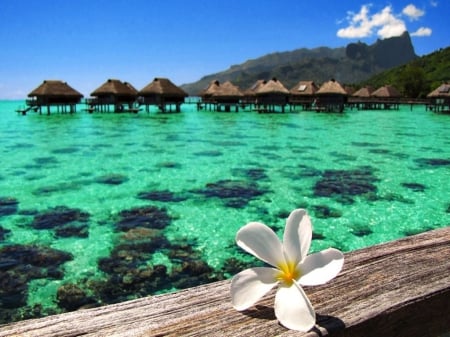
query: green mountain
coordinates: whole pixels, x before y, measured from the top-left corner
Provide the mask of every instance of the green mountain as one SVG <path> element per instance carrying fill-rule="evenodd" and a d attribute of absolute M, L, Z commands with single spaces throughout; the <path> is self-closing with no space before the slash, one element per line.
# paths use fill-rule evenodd
<path fill-rule="evenodd" d="M 438 50 L 432 53 L 416 59 L 404 65 L 396 67 L 378 74 L 361 83 L 361 86 L 370 85 L 375 88 L 388 84 L 392 85 L 398 89 L 405 97 L 424 97 L 430 92 L 438 87 L 443 83 L 450 80 L 450 47 Z"/>
<path fill-rule="evenodd" d="M 406 31 L 403 35 L 382 40 L 377 40 L 372 46 L 361 42 L 349 44 L 345 47 L 335 48 L 322 47 L 311 49 L 302 48 L 292 51 L 271 53 L 256 59 L 249 60 L 241 64 L 232 66 L 225 71 L 205 76 L 196 82 L 180 86 L 191 95 L 198 95 L 213 79 L 222 82 L 229 80 L 243 89 L 250 88 L 258 79 L 266 79 L 277 78 L 289 89 L 301 80 L 310 80 L 320 83 L 327 81 L 332 77 L 340 82 L 348 84 L 361 82 L 380 72 L 406 63 L 417 58 L 409 35 Z"/>

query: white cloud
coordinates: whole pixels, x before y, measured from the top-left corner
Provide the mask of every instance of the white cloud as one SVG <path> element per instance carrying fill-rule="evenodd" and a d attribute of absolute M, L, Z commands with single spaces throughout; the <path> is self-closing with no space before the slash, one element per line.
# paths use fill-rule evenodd
<path fill-rule="evenodd" d="M 402 13 L 408 17 L 412 21 L 417 20 L 426 13 L 422 10 L 418 9 L 415 5 L 411 4 L 409 4 L 403 9 Z"/>
<path fill-rule="evenodd" d="M 369 5 L 363 5 L 359 13 L 349 12 L 348 13 L 347 21 L 349 21 L 349 26 L 338 30 L 337 35 L 338 37 L 347 38 L 362 38 L 371 36 L 373 33 L 374 28 L 378 36 L 382 38 L 386 38 L 400 35 L 407 29 L 404 21 L 394 15 L 391 6 L 387 6 L 379 12 L 372 15 L 369 12 Z"/>
<path fill-rule="evenodd" d="M 427 27 L 420 27 L 417 31 L 412 33 L 411 36 L 415 36 L 419 37 L 430 36 L 432 33 L 432 29 Z"/>
<path fill-rule="evenodd" d="M 410 21 L 414 21 L 418 20 L 425 15 L 425 11 L 416 7 L 414 4 L 410 4 L 403 8 L 401 13 L 394 13 L 392 6 L 388 5 L 374 14 L 370 13 L 371 4 L 361 5 L 360 11 L 356 13 L 351 11 L 347 12 L 346 22 L 348 26 L 337 31 L 337 36 L 343 38 L 365 38 L 376 34 L 380 38 L 386 38 L 398 36 L 407 31 L 405 21 L 406 17 Z M 420 37 L 432 35 L 432 30 L 427 27 L 421 27 L 410 35 Z M 438 4 L 436 0 L 430 0 L 430 6 L 437 6 Z"/>

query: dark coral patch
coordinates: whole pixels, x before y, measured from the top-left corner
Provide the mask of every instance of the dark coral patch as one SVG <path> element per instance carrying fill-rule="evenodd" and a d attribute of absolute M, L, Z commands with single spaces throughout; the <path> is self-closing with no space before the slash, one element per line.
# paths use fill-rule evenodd
<path fill-rule="evenodd" d="M 249 169 L 243 168 L 236 168 L 238 169 L 233 169 L 232 172 L 233 176 L 236 176 L 250 179 L 253 181 L 267 180 L 268 176 L 263 168 L 247 168 Z"/>
<path fill-rule="evenodd" d="M 162 229 L 169 225 L 172 219 L 165 208 L 159 208 L 155 206 L 145 206 L 143 207 L 138 207 L 127 210 L 124 210 L 119 213 L 120 219 L 116 224 L 117 230 L 122 231 L 127 231 L 134 228 L 141 227 L 147 228 Z"/>
<path fill-rule="evenodd" d="M 0 269 L 2 273 L 0 280 L 0 306 L 4 309 L 15 309 L 26 305 L 28 289 L 28 282 L 33 279 L 46 278 L 54 278 L 59 279 L 63 277 L 63 273 L 59 265 L 72 259 L 72 255 L 66 252 L 61 251 L 46 247 L 30 245 L 11 245 L 0 248 Z M 4 321 L 1 316 L 0 321 Z"/>
<path fill-rule="evenodd" d="M 315 232 L 313 232 L 312 235 L 312 240 L 325 240 L 326 238 L 323 234 Z"/>
<path fill-rule="evenodd" d="M 57 159 L 54 157 L 36 157 L 38 158 L 34 158 L 34 162 L 38 165 L 41 166 L 54 165 L 59 163 Z"/>
<path fill-rule="evenodd" d="M 54 154 L 70 154 L 75 153 L 79 151 L 79 148 L 75 147 L 65 147 L 67 148 L 62 148 L 56 149 L 51 152 Z"/>
<path fill-rule="evenodd" d="M 433 167 L 450 166 L 450 159 L 430 158 L 420 158 L 415 160 L 415 162 L 419 164 L 419 166 L 424 167 Z"/>
<path fill-rule="evenodd" d="M 96 305 L 96 301 L 92 297 L 88 295 L 86 291 L 75 284 L 69 283 L 63 285 L 58 288 L 56 299 L 57 297 L 58 306 L 65 309 L 69 311 L 75 310 L 83 307 Z"/>
<path fill-rule="evenodd" d="M 346 200 L 350 203 L 352 201 L 354 196 L 372 193 L 376 193 L 377 187 L 373 184 L 378 180 L 374 174 L 372 168 L 364 167 L 353 170 L 328 170 L 323 173 L 321 179 L 314 185 L 314 195 L 320 197 L 333 197 L 339 200 Z"/>
<path fill-rule="evenodd" d="M 411 190 L 415 192 L 424 192 L 426 188 L 426 186 L 422 184 L 418 183 L 403 183 L 400 185 Z"/>
<path fill-rule="evenodd" d="M 84 185 L 78 182 L 73 181 L 71 182 L 65 182 L 55 185 L 46 186 L 42 186 L 34 190 L 32 193 L 37 196 L 45 196 L 50 195 L 54 193 L 58 193 L 71 191 L 78 190 Z"/>
<path fill-rule="evenodd" d="M 410 204 L 410 205 L 414 204 L 414 201 L 405 197 L 400 194 L 394 193 L 388 193 L 379 197 L 378 200 L 382 200 L 392 202 L 400 202 L 406 204 Z"/>
<path fill-rule="evenodd" d="M 87 222 L 90 216 L 89 213 L 81 211 L 80 209 L 75 209 L 69 208 L 65 206 L 58 206 L 35 216 L 32 223 L 32 227 L 36 229 L 51 229 L 74 222 Z"/>
<path fill-rule="evenodd" d="M 389 154 L 391 151 L 387 149 L 370 149 L 368 152 L 375 154 Z"/>
<path fill-rule="evenodd" d="M 156 166 L 159 168 L 177 169 L 181 168 L 183 166 L 180 163 L 168 161 L 169 162 L 162 162 L 157 164 Z"/>
<path fill-rule="evenodd" d="M 324 218 L 322 219 L 331 218 L 338 218 L 342 216 L 342 212 L 340 210 L 324 205 L 316 205 L 312 206 L 312 209 L 316 218 Z"/>
<path fill-rule="evenodd" d="M 260 188 L 257 183 L 243 180 L 221 180 L 214 183 L 208 183 L 204 189 L 196 190 L 192 192 L 202 194 L 208 198 L 219 198 L 224 200 L 225 206 L 237 208 L 243 208 L 253 199 L 266 193 L 267 191 Z"/>
<path fill-rule="evenodd" d="M 19 201 L 16 199 L 12 197 L 0 197 L 0 216 L 4 216 L 13 214 L 17 213 Z"/>
<path fill-rule="evenodd" d="M 259 189 L 257 184 L 250 182 L 239 180 L 221 180 L 214 183 L 208 183 L 205 189 L 200 192 L 208 197 L 229 198 L 253 198 L 261 195 L 265 193 L 264 191 Z"/>
<path fill-rule="evenodd" d="M 369 235 L 373 233 L 373 231 L 368 225 L 362 224 L 351 224 L 350 227 L 353 234 L 354 235 L 359 237 L 363 237 Z"/>
<path fill-rule="evenodd" d="M 94 181 L 97 183 L 111 185 L 119 185 L 129 180 L 130 179 L 126 176 L 121 174 L 110 174 L 106 175 L 103 175 L 96 178 L 95 179 Z"/>
<path fill-rule="evenodd" d="M 214 157 L 218 157 L 223 155 L 224 154 L 220 151 L 214 150 L 204 150 L 206 151 L 201 151 L 194 153 L 194 155 L 199 156 Z"/>
<path fill-rule="evenodd" d="M 11 232 L 9 229 L 6 229 L 1 226 L 0 227 L 0 241 L 3 241 L 7 235 Z M 1 265 L 0 268 L 1 270 Z"/>
<path fill-rule="evenodd" d="M 378 143 L 364 142 L 353 142 L 351 143 L 353 146 L 362 147 L 376 147 L 382 145 Z"/>
<path fill-rule="evenodd" d="M 139 199 L 146 200 L 156 201 L 167 202 L 179 202 L 187 200 L 189 198 L 185 195 L 181 194 L 177 194 L 168 190 L 162 190 L 158 191 L 139 192 L 137 196 Z"/>
<path fill-rule="evenodd" d="M 93 291 L 102 303 L 111 303 L 147 295 L 160 291 L 176 288 L 180 289 L 218 280 L 212 268 L 200 259 L 200 254 L 193 248 L 196 242 L 169 242 L 163 235 L 161 230 L 145 228 L 136 228 L 128 231 L 121 236 L 119 242 L 112 251 L 110 256 L 99 260 L 99 268 L 107 274 L 107 279 L 94 285 Z M 165 265 L 148 263 L 155 252 L 165 255 L 171 262 L 172 268 L 168 269 Z"/>
<path fill-rule="evenodd" d="M 70 223 L 62 225 L 55 228 L 55 233 L 57 237 L 74 237 L 85 238 L 89 236 L 89 228 L 87 223 L 81 222 L 77 222 L 73 223 Z"/>

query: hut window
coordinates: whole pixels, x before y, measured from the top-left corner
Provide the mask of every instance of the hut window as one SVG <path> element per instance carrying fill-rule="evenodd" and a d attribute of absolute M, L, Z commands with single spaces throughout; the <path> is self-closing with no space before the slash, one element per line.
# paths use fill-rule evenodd
<path fill-rule="evenodd" d="M 308 85 L 302 84 L 301 84 L 298 89 L 298 91 L 302 92 L 306 90 L 307 86 Z"/>

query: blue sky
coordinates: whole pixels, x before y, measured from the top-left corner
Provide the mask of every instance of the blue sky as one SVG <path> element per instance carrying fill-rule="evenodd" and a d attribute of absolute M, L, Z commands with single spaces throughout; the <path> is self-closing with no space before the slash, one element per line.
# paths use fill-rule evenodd
<path fill-rule="evenodd" d="M 367 1 L 299 0 L 160 0 L 0 0 L 0 99 L 23 99 L 46 78 L 63 80 L 86 96 L 109 78 L 115 78 L 130 82 L 139 90 L 157 77 L 168 77 L 177 85 L 196 81 L 205 75 L 224 70 L 235 64 L 273 52 L 323 46 L 340 47 L 359 40 L 370 44 L 379 39 L 400 34 L 405 30 L 409 30 L 417 55 L 423 55 L 450 45 L 450 0 Z"/>

